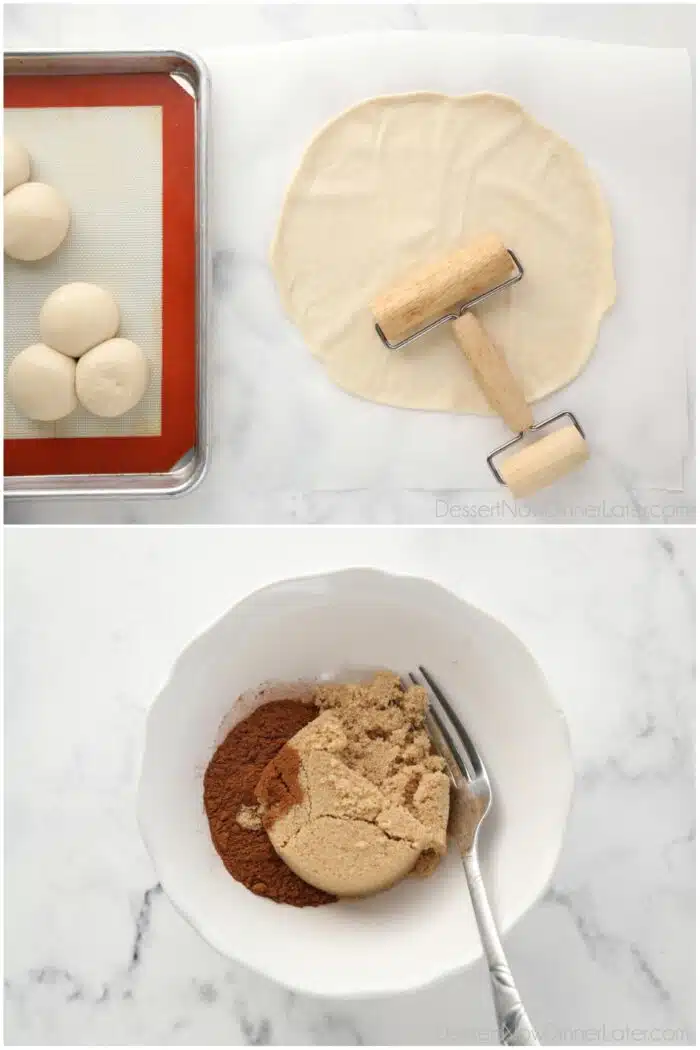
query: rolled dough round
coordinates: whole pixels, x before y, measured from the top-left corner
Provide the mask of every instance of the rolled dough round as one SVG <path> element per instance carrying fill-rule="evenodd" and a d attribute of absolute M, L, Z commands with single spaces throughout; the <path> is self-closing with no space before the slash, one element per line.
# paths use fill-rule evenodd
<path fill-rule="evenodd" d="M 51 186 L 37 182 L 27 182 L 13 189 L 4 196 L 4 251 L 12 258 L 23 261 L 35 261 L 46 257 L 54 252 L 64 240 L 70 224 L 70 208 L 59 192 Z"/>
<path fill-rule="evenodd" d="M 43 344 L 35 344 L 21 351 L 11 362 L 7 376 L 7 391 L 12 401 L 22 413 L 31 419 L 42 421 L 55 421 L 66 416 L 76 408 L 75 377 L 76 368 L 73 360 Z"/>
<path fill-rule="evenodd" d="M 494 232 L 520 259 L 526 274 L 519 283 L 475 308 L 493 340 L 502 347 L 530 402 L 543 397 L 571 381 L 586 364 L 597 339 L 600 320 L 615 298 L 611 227 L 605 202 L 582 156 L 561 137 L 539 124 L 512 98 L 486 93 L 460 97 L 423 93 L 375 98 L 348 110 L 323 128 L 309 146 L 287 192 L 270 260 L 285 310 L 333 381 L 346 391 L 374 401 L 404 408 L 483 413 L 490 411 L 447 324 L 397 352 L 386 349 L 376 335 L 369 305 L 374 297 L 419 264 L 441 257 L 480 234 Z"/>
<path fill-rule="evenodd" d="M 78 360 L 76 370 L 76 387 L 78 399 L 87 410 L 100 417 L 113 418 L 123 415 L 135 406 L 143 397 L 149 380 L 149 370 L 146 358 L 141 348 L 127 339 L 115 338 L 102 343 L 87 352 Z"/>
<path fill-rule="evenodd" d="M 50 294 L 42 306 L 39 319 L 41 338 L 46 344 L 67 355 L 77 358 L 92 348 L 116 335 L 120 320 L 119 308 L 113 296 L 107 291 L 95 285 L 82 282 L 74 282 L 60 287 Z"/>
<path fill-rule="evenodd" d="M 19 185 L 28 181 L 30 177 L 30 156 L 24 146 L 11 136 L 4 136 L 3 151 L 4 156 L 3 163 L 4 189 L 4 195 Z"/>

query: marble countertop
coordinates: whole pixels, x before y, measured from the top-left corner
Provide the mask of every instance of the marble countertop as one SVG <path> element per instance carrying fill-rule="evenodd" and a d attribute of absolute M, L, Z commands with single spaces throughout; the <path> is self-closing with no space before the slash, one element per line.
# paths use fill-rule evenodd
<path fill-rule="evenodd" d="M 216 319 L 225 324 L 224 304 L 231 300 L 231 251 L 221 249 L 214 259 L 213 303 L 215 323 L 209 362 L 213 424 L 211 467 L 203 484 L 194 493 L 174 501 L 8 501 L 7 522 L 222 523 L 447 523 L 464 520 L 475 524 L 574 521 L 685 523 L 694 521 L 693 452 L 688 448 L 683 491 L 634 490 L 633 483 L 613 463 L 602 466 L 584 499 L 577 489 L 560 486 L 554 495 L 545 494 L 515 510 L 513 504 L 492 491 L 424 491 L 404 489 L 392 483 L 390 473 L 377 488 L 334 491 L 265 490 L 266 458 L 275 453 L 266 448 L 249 449 L 243 478 L 257 479 L 249 484 L 235 472 L 241 445 L 235 421 L 228 420 L 226 406 L 236 402 L 238 372 L 219 352 Z M 4 8 L 6 49 L 60 48 L 65 49 L 140 47 L 180 46 L 202 51 L 216 47 L 277 42 L 381 30 L 517 33 L 566 37 L 658 47 L 686 47 L 694 59 L 694 10 L 691 5 L 342 5 L 174 5 L 170 7 L 117 5 L 9 4 Z"/>
<path fill-rule="evenodd" d="M 432 577 L 503 620 L 532 650 L 565 712 L 573 740 L 577 784 L 569 828 L 551 889 L 505 940 L 526 1007 L 548 1043 L 694 1043 L 694 963 L 693 530 L 308 529 L 156 530 L 7 529 L 6 548 L 6 656 L 5 1044 L 13 1045 L 463 1045 L 487 1040 L 493 1024 L 483 965 L 408 998 L 353 1002 L 315 1000 L 294 995 L 215 954 L 175 911 L 158 884 L 135 824 L 135 797 L 146 710 L 184 644 L 244 594 L 273 579 L 360 564 Z"/>

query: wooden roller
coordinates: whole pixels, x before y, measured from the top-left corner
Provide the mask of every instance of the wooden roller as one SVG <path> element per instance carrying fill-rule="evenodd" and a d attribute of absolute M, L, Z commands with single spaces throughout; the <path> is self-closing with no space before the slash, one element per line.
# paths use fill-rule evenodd
<path fill-rule="evenodd" d="M 585 462 L 589 457 L 588 445 L 578 428 L 573 425 L 566 425 L 525 446 L 519 451 L 501 461 L 499 471 L 502 479 L 516 498 L 531 495 L 556 481 Z"/>
<path fill-rule="evenodd" d="M 396 349 L 439 320 L 451 320 L 454 337 L 470 363 L 475 378 L 489 404 L 517 436 L 487 457 L 488 464 L 499 483 L 506 484 L 515 497 L 527 496 L 550 484 L 583 463 L 589 456 L 583 431 L 571 412 L 563 412 L 537 425 L 520 386 L 511 371 L 503 351 L 495 346 L 470 308 L 474 300 L 520 279 L 524 272 L 518 260 L 495 235 L 487 234 L 439 262 L 418 269 L 399 284 L 376 298 L 371 307 L 380 337 L 391 350 Z M 535 439 L 537 431 L 564 418 L 570 423 Z M 521 442 L 522 447 L 495 466 L 494 458 Z"/>
<path fill-rule="evenodd" d="M 500 414 L 509 427 L 518 437 L 496 452 L 502 451 L 521 441 L 524 433 L 534 434 L 537 430 L 531 409 L 501 350 L 494 345 L 478 319 L 472 313 L 466 313 L 451 323 L 456 341 L 470 362 L 475 378 L 491 407 Z M 561 413 L 546 423 L 567 417 L 573 420 L 571 424 L 553 431 L 525 445 L 519 450 L 501 461 L 497 470 L 492 461 L 495 452 L 487 460 L 498 481 L 505 484 L 516 498 L 530 495 L 549 485 L 580 465 L 588 459 L 588 448 L 581 429 L 571 413 Z"/>
<path fill-rule="evenodd" d="M 458 250 L 439 261 L 425 265 L 408 274 L 403 281 L 377 297 L 371 306 L 375 320 L 389 343 L 398 343 L 417 330 L 450 313 L 457 304 L 468 302 L 506 282 L 513 272 L 514 260 L 502 241 L 494 235 L 486 234 L 472 241 L 468 247 Z"/>

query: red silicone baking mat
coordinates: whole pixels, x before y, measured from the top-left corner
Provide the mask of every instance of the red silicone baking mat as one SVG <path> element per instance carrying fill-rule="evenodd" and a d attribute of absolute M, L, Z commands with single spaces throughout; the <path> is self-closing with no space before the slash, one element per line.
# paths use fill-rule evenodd
<path fill-rule="evenodd" d="M 88 435 L 5 438 L 5 473 L 9 476 L 164 473 L 170 470 L 195 445 L 196 417 L 196 278 L 195 99 L 166 73 L 91 75 L 5 76 L 5 110 L 72 109 L 84 112 L 86 108 L 103 108 L 106 121 L 116 107 L 155 107 L 160 111 L 162 134 L 162 266 L 157 301 L 162 307 L 158 320 L 160 401 L 157 432 L 145 435 L 101 434 L 95 424 Z M 122 204 L 129 202 L 129 179 L 120 188 L 118 172 L 115 185 Z M 71 279 L 91 280 L 90 273 L 76 274 Z M 129 164 L 138 163 L 138 158 L 125 157 L 125 172 Z M 108 130 L 117 129 L 120 122 L 112 119 Z M 11 294 L 6 283 L 5 296 Z"/>

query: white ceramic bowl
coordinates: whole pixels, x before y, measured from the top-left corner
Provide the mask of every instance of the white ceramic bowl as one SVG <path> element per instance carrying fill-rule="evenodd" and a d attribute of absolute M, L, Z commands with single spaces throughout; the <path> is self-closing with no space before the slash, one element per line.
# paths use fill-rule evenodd
<path fill-rule="evenodd" d="M 202 802 L 202 776 L 213 751 L 231 726 L 252 709 L 250 704 L 236 705 L 237 696 L 270 680 L 290 681 L 337 674 L 342 667 L 387 667 L 403 673 L 422 663 L 437 677 L 476 741 L 491 777 L 496 799 L 481 839 L 484 875 L 500 928 L 505 932 L 543 894 L 557 859 L 569 810 L 573 776 L 567 727 L 529 650 L 503 625 L 431 581 L 361 569 L 280 582 L 247 596 L 184 650 L 149 714 L 138 805 L 142 832 L 162 885 L 175 905 L 208 942 L 225 955 L 299 992 L 334 997 L 386 995 L 412 990 L 466 967 L 482 953 L 460 860 L 454 850 L 431 879 L 410 879 L 374 898 L 299 910 L 256 897 L 229 876 L 212 845 Z"/>

